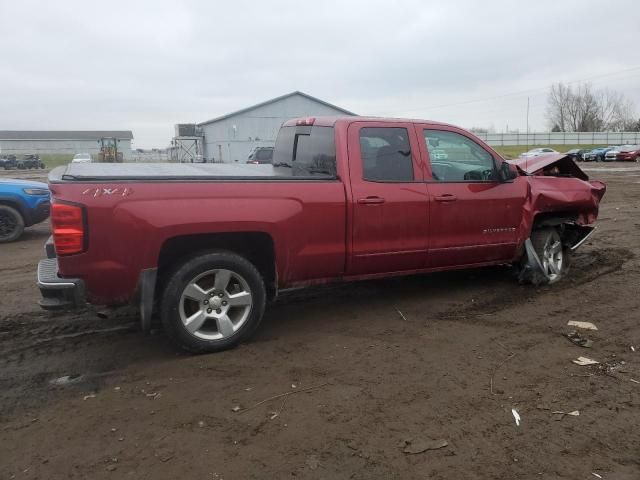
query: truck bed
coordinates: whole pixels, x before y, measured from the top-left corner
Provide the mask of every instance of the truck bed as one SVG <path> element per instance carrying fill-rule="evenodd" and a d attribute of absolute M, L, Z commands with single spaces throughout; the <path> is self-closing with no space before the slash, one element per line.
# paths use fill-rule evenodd
<path fill-rule="evenodd" d="M 72 163 L 66 166 L 57 167 L 50 172 L 49 181 L 54 183 L 65 181 L 85 181 L 93 182 L 130 180 L 135 181 L 155 180 L 160 181 L 174 180 L 178 181 L 199 180 L 217 180 L 288 179 L 303 180 L 308 179 L 321 180 L 318 176 L 310 177 L 292 177 L 290 168 L 269 165 L 241 164 L 199 164 L 165 163 Z"/>

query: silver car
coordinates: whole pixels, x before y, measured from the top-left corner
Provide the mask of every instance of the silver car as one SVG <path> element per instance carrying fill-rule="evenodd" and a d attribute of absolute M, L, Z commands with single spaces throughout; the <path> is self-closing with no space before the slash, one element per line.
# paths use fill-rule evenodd
<path fill-rule="evenodd" d="M 88 153 L 79 153 L 73 156 L 72 163 L 91 163 L 92 161 L 91 155 Z"/>

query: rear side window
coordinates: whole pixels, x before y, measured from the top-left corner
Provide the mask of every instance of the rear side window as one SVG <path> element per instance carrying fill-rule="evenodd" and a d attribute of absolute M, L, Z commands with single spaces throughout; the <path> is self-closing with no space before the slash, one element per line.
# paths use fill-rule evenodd
<path fill-rule="evenodd" d="M 315 176 L 329 178 L 336 178 L 336 153 L 334 131 L 333 127 L 301 126 L 282 127 L 278 134 L 273 154 L 272 162 L 279 175 L 286 176 Z"/>
<path fill-rule="evenodd" d="M 360 144 L 363 168 L 363 179 L 368 181 L 385 182 L 412 182 L 414 178 L 412 158 L 408 132 L 406 128 L 386 127 L 364 128 L 360 129 Z"/>

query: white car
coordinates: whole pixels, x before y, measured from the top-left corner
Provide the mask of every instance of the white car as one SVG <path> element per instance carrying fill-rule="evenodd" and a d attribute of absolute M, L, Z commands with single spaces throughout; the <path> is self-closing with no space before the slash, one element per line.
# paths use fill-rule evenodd
<path fill-rule="evenodd" d="M 537 148 L 530 150 L 527 152 L 521 154 L 519 158 L 527 158 L 536 157 L 549 154 L 556 154 L 561 153 L 547 147 L 542 147 L 544 148 Z"/>
<path fill-rule="evenodd" d="M 91 163 L 92 161 L 91 155 L 87 153 L 79 153 L 73 156 L 72 163 Z"/>

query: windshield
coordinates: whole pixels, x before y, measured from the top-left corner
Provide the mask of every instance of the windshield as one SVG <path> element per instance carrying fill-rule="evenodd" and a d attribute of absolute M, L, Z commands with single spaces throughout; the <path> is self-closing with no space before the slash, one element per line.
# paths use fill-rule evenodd
<path fill-rule="evenodd" d="M 273 156 L 273 150 L 271 149 L 258 149 L 254 157 L 258 160 L 264 161 L 268 161 L 270 162 Z"/>
<path fill-rule="evenodd" d="M 74 157 L 74 159 L 89 159 L 90 157 L 90 155 L 86 153 L 79 153 L 81 154 L 76 154 Z"/>

